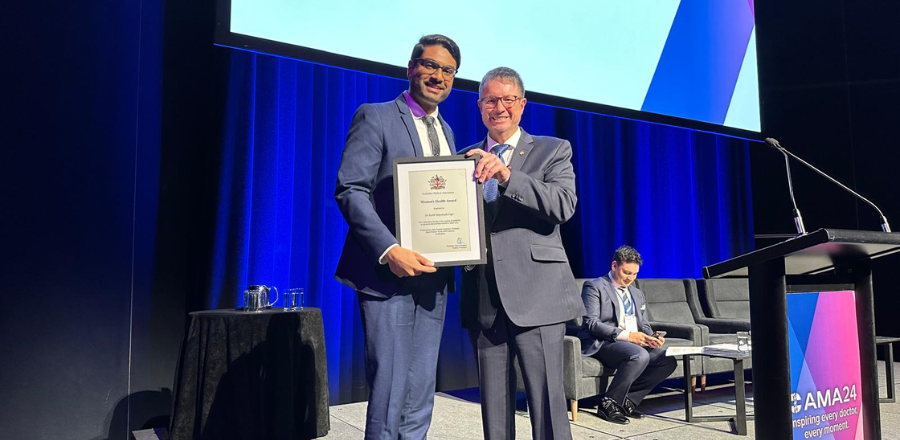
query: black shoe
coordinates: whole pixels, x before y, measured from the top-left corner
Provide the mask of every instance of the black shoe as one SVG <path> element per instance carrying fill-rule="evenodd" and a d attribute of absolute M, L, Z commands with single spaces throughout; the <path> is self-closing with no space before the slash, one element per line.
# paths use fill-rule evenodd
<path fill-rule="evenodd" d="M 637 410 L 637 406 L 628 398 L 626 396 L 625 401 L 623 406 L 622 404 L 622 409 L 625 416 L 636 419 L 640 419 L 644 418 L 644 414 Z"/>
<path fill-rule="evenodd" d="M 630 423 L 629 419 L 624 415 L 620 406 L 613 400 L 605 396 L 599 405 L 597 414 L 599 417 L 607 421 L 618 424 L 625 425 Z"/>

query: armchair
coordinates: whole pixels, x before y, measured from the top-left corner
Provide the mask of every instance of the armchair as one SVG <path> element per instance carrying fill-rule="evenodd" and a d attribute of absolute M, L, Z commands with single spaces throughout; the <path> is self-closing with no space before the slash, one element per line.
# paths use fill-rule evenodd
<path fill-rule="evenodd" d="M 699 327 L 702 336 L 699 345 L 705 345 L 736 342 L 736 331 L 745 329 L 739 320 L 711 320 L 705 317 L 695 318 L 700 309 L 695 283 L 693 279 L 637 279 L 636 286 L 644 292 L 651 324 L 654 329 L 681 331 L 679 328 Z M 733 371 L 733 363 L 728 359 L 704 357 L 695 357 L 694 362 L 699 358 L 701 369 L 694 370 L 695 364 L 691 364 L 692 370 L 702 372 L 700 383 L 701 390 L 705 390 L 706 375 L 710 374 Z"/>
<path fill-rule="evenodd" d="M 609 377 L 615 374 L 615 369 L 606 367 L 598 360 L 592 357 L 582 355 L 581 340 L 576 336 L 582 325 L 582 317 L 577 317 L 566 324 L 566 335 L 563 342 L 564 355 L 563 364 L 563 382 L 565 398 L 569 401 L 572 414 L 572 421 L 577 423 L 578 400 L 600 395 L 605 392 L 609 382 Z M 684 326 L 676 324 L 658 328 L 669 332 L 666 337 L 667 345 L 680 346 L 689 346 L 700 345 L 701 335 L 701 328 L 696 326 Z M 515 366 L 517 373 L 517 387 L 519 391 L 524 391 L 524 384 L 517 362 Z M 677 368 L 669 378 L 678 378 L 682 377 L 683 368 Z M 580 293 L 584 283 L 591 279 L 581 278 L 576 280 L 577 286 Z M 699 372 L 701 367 L 700 362 L 695 358 L 691 367 Z"/>
<path fill-rule="evenodd" d="M 749 284 L 747 278 L 737 279 L 700 279 L 696 281 L 701 307 L 704 315 L 711 318 L 728 318 L 745 320 L 749 323 L 750 317 Z"/>
<path fill-rule="evenodd" d="M 578 406 L 578 400 L 599 395 L 605 392 L 610 377 L 615 373 L 615 369 L 607 368 L 596 358 L 581 356 L 581 340 L 576 336 L 582 325 L 582 317 L 578 317 L 566 323 L 566 334 L 563 341 L 563 379 L 564 395 L 569 402 L 573 422 L 577 422 Z M 517 377 L 517 391 L 525 391 L 522 375 L 517 362 L 515 366 Z M 590 279 L 581 278 L 575 280 L 580 293 L 583 284 Z"/>

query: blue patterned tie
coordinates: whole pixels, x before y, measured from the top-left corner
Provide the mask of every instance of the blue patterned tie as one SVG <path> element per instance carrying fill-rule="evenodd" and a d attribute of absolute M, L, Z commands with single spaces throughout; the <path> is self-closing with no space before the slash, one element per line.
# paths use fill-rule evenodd
<path fill-rule="evenodd" d="M 630 296 L 625 288 L 620 288 L 620 292 L 622 293 L 622 298 L 624 311 L 626 315 L 634 315 L 634 306 L 632 300 Z"/>
<path fill-rule="evenodd" d="M 498 196 L 498 180 L 492 178 L 484 183 L 484 199 L 489 202 L 492 202 L 496 200 Z M 508 144 L 498 144 L 491 148 L 491 153 L 498 156 L 503 164 L 507 164 L 503 158 L 503 153 L 511 146 Z"/>

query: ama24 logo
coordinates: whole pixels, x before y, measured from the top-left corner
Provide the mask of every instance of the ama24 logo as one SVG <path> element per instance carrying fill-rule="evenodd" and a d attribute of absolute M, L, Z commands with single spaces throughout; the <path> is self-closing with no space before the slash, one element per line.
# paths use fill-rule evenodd
<path fill-rule="evenodd" d="M 850 386 L 836 387 L 833 389 L 827 389 L 823 392 L 819 390 L 815 390 L 815 392 L 807 392 L 804 400 L 799 393 L 791 393 L 791 407 L 792 413 L 796 414 L 803 410 L 826 408 L 833 405 L 857 400 L 857 392 L 855 384 Z M 801 406 L 801 399 L 803 402 Z"/>

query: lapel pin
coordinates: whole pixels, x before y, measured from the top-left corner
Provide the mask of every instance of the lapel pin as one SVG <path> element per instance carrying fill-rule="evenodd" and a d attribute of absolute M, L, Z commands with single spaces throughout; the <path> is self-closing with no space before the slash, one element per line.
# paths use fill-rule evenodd
<path fill-rule="evenodd" d="M 520 150 L 519 154 L 520 156 L 524 156 L 525 154 L 525 152 Z"/>

